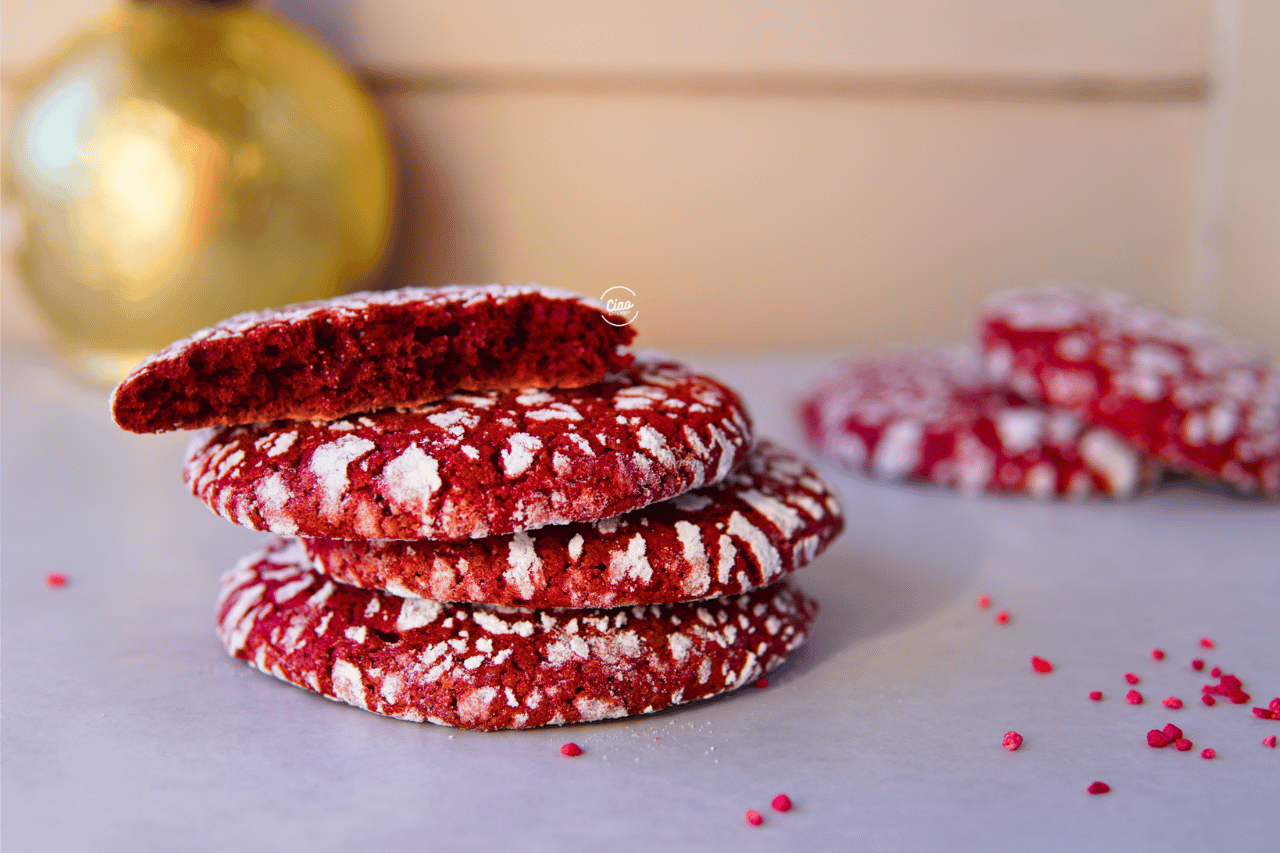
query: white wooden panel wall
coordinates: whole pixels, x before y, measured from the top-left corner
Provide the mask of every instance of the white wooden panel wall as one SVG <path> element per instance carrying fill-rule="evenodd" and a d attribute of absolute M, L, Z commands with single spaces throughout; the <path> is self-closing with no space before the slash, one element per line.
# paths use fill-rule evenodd
<path fill-rule="evenodd" d="M 415 73 L 427 70 L 476 68 L 486 72 L 518 70 L 600 72 L 783 74 L 834 73 L 997 76 L 1175 76 L 1203 70 L 1207 55 L 1204 0 L 897 0 L 694 0 L 552 0 L 532 4 L 523 0 L 487 0 L 471 3 L 344 0 L 319 6 L 311 0 L 275 0 L 295 18 L 312 18 L 361 66 Z"/>
<path fill-rule="evenodd" d="M 1211 168 L 1206 193 L 1221 194 L 1222 206 L 1218 217 L 1209 223 L 1209 238 L 1218 254 L 1206 277 L 1205 288 L 1210 291 L 1207 311 L 1217 316 L 1223 324 L 1280 356 L 1280 3 L 1275 0 L 1249 0 L 1238 5 L 1236 27 L 1241 41 L 1223 57 L 1225 72 L 1234 76 L 1230 102 L 1224 112 L 1223 144 L 1221 152 L 1221 186 L 1214 185 L 1220 174 Z"/>
<path fill-rule="evenodd" d="M 391 282 L 533 280 L 592 294 L 623 284 L 639 294 L 641 345 L 685 349 L 809 349 L 960 337 L 983 294 L 1048 278 L 1127 289 L 1187 310 L 1214 311 L 1233 330 L 1280 351 L 1280 324 L 1274 323 L 1278 188 L 1259 188 L 1249 179 L 1277 163 L 1274 119 L 1254 119 L 1244 140 L 1228 133 L 1230 168 L 1206 169 L 1204 143 L 1222 46 L 1213 41 L 1213 0 L 883 0 L 803 2 L 645 0 L 451 3 L 384 0 L 276 0 L 271 4 L 318 32 L 362 69 L 388 116 L 401 154 L 405 203 L 401 242 L 387 276 Z M 67 0 L 56 15 L 4 0 L 0 62 L 9 81 L 79 21 L 93 17 L 103 0 Z M 1241 100 L 1268 99 L 1277 115 L 1273 59 L 1243 63 Z M 1216 180 L 1223 213 L 1217 254 L 1204 251 L 1206 180 Z M 1270 0 L 1223 0 L 1254 22 L 1275 25 Z M 1274 55 L 1276 42 L 1249 25 L 1241 50 Z"/>

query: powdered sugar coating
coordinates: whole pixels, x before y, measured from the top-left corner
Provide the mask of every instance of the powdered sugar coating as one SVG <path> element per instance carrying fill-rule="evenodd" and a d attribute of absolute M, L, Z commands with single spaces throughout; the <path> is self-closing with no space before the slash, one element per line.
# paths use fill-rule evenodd
<path fill-rule="evenodd" d="M 415 287 L 360 293 L 268 311 L 241 314 L 180 340 L 145 360 L 112 394 L 112 410 L 119 426 L 139 433 L 284 419 L 334 418 L 354 412 L 425 403 L 460 389 L 506 389 L 522 387 L 576 387 L 592 383 L 631 362 L 624 350 L 635 330 L 605 321 L 606 310 L 598 301 L 545 287 L 492 285 L 433 288 Z"/>
<path fill-rule="evenodd" d="M 218 634 L 231 654 L 284 681 L 373 712 L 405 719 L 484 730 L 539 727 L 643 714 L 744 687 L 782 664 L 806 639 L 818 605 L 785 581 L 741 596 L 697 603 L 600 610 L 532 610 L 431 602 L 337 584 L 310 569 L 297 543 L 277 539 L 224 575 L 218 606 Z"/>
<path fill-rule="evenodd" d="M 816 446 L 850 469 L 878 479 L 925 481 L 965 491 L 1017 492 L 1037 497 L 1130 496 L 1154 482 L 1158 468 L 1110 430 L 1085 424 L 1067 411 L 1027 402 L 1005 386 L 985 379 L 977 354 L 965 348 L 912 350 L 855 360 L 832 369 L 803 405 L 802 414 L 809 436 Z"/>
<path fill-rule="evenodd" d="M 741 461 L 751 443 L 751 428 L 741 401 L 732 391 L 675 363 L 647 357 L 607 381 L 579 389 L 461 394 L 412 410 L 390 410 L 324 422 L 283 422 L 211 429 L 196 435 L 188 449 L 184 477 L 193 493 L 226 519 L 248 527 L 290 535 L 354 539 L 467 539 L 609 517 L 721 480 Z M 580 421 L 534 417 L 555 404 L 578 413 Z M 640 390 L 657 403 L 646 409 L 619 408 L 619 401 L 633 399 Z"/>
<path fill-rule="evenodd" d="M 1119 293 L 1089 293 L 1061 288 L 1043 288 L 1001 295 L 990 301 L 981 318 L 981 336 L 991 372 L 1027 395 L 1070 410 L 1092 422 L 1110 428 L 1131 443 L 1177 469 L 1229 484 L 1243 492 L 1280 498 L 1280 366 L 1274 360 L 1245 350 L 1217 331 Z"/>
<path fill-rule="evenodd" d="M 544 527 L 533 531 L 454 542 L 430 540 L 301 540 L 317 569 L 344 583 L 437 600 L 538 607 L 612 607 L 724 597 L 764 586 L 812 561 L 841 531 L 844 524 L 835 494 L 811 467 L 773 443 L 761 440 L 737 469 L 719 483 L 606 520 Z"/>

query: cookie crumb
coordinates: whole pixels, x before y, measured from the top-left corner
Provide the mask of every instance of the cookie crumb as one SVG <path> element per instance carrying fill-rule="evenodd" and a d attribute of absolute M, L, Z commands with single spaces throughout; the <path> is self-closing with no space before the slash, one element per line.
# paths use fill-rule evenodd
<path fill-rule="evenodd" d="M 747 823 L 752 826 L 759 826 L 763 824 L 764 820 L 763 815 L 759 812 L 753 809 L 747 809 L 745 812 L 745 818 Z"/>
<path fill-rule="evenodd" d="M 575 757 L 581 755 L 583 751 L 580 746 L 572 742 L 563 744 L 559 751 L 563 756 L 570 757 Z"/>
<path fill-rule="evenodd" d="M 1173 724 L 1167 724 L 1162 731 L 1163 733 L 1170 742 L 1173 742 L 1183 738 L 1183 732 L 1180 728 Z"/>
<path fill-rule="evenodd" d="M 1161 731 L 1157 729 L 1152 729 L 1147 733 L 1146 738 L 1148 745 L 1154 748 L 1164 748 L 1170 743 L 1169 738 Z"/>
<path fill-rule="evenodd" d="M 1100 701 L 1103 697 L 1102 691 L 1095 690 L 1089 693 L 1089 699 L 1093 701 Z"/>
<path fill-rule="evenodd" d="M 996 624 L 1003 625 L 1007 624 L 1010 620 L 1010 616 L 1007 610 L 1000 610 L 995 616 L 994 620 Z"/>
<path fill-rule="evenodd" d="M 1143 697 L 1141 693 L 1135 690 L 1129 690 L 1125 697 L 1126 701 L 1130 704 L 1139 705 L 1143 703 Z"/>
<path fill-rule="evenodd" d="M 1212 706 L 1216 704 L 1216 701 L 1213 696 L 1207 694 L 1203 694 L 1201 698 L 1202 703 L 1207 706 Z"/>
<path fill-rule="evenodd" d="M 1131 685 L 1135 685 L 1140 682 L 1140 678 L 1136 674 L 1129 672 L 1124 675 L 1126 682 Z"/>
<path fill-rule="evenodd" d="M 1003 736 L 1002 745 L 1007 751 L 1015 751 L 1020 748 L 1024 740 L 1023 736 L 1015 731 L 1009 731 Z"/>
<path fill-rule="evenodd" d="M 991 597 L 987 594 L 981 594 L 977 600 L 977 607 L 981 609 L 988 609 L 991 603 Z"/>
<path fill-rule="evenodd" d="M 1241 680 L 1233 674 L 1224 674 L 1220 679 L 1220 683 L 1211 691 L 1228 697 L 1240 704 L 1235 697 L 1238 695 L 1249 695 L 1244 693 Z"/>
<path fill-rule="evenodd" d="M 1088 786 L 1087 790 L 1089 794 L 1094 795 L 1104 794 L 1110 792 L 1111 788 L 1107 783 L 1099 781 L 1095 781 Z"/>
<path fill-rule="evenodd" d="M 58 571 L 54 571 L 47 574 L 45 580 L 46 584 L 50 587 L 56 588 L 65 586 L 69 580 L 63 572 Z"/>
<path fill-rule="evenodd" d="M 1271 710 L 1274 715 L 1280 715 L 1280 697 L 1276 697 L 1271 700 L 1268 705 L 1269 710 Z"/>
<path fill-rule="evenodd" d="M 1202 659 L 1193 659 L 1191 662 L 1191 667 L 1193 670 L 1198 672 L 1203 670 L 1205 663 Z"/>
<path fill-rule="evenodd" d="M 1221 677 L 1222 673 L 1221 669 L 1215 665 L 1210 671 L 1210 676 L 1216 678 Z"/>
<path fill-rule="evenodd" d="M 1273 714 L 1269 709 L 1260 707 L 1253 707 L 1252 711 L 1255 716 L 1261 719 L 1273 719 Z"/>
<path fill-rule="evenodd" d="M 1212 748 L 1206 748 L 1201 751 L 1200 756 L 1204 759 L 1211 759 L 1215 758 L 1216 754 L 1215 750 Z"/>
<path fill-rule="evenodd" d="M 786 812 L 791 810 L 793 804 L 790 798 L 785 793 L 781 793 L 771 800 L 771 807 L 778 812 Z"/>
<path fill-rule="evenodd" d="M 1175 748 L 1179 751 L 1188 751 L 1193 747 L 1193 743 L 1189 740 L 1184 738 L 1179 738 L 1174 743 Z"/>
<path fill-rule="evenodd" d="M 754 684 L 755 688 L 762 689 L 769 687 L 769 681 L 768 677 L 761 676 Z"/>
<path fill-rule="evenodd" d="M 1053 672 L 1053 666 L 1051 662 L 1038 656 L 1032 656 L 1031 663 L 1034 670 L 1039 673 L 1045 674 Z"/>
<path fill-rule="evenodd" d="M 1210 649 L 1216 647 L 1212 639 L 1206 636 L 1204 636 L 1199 639 L 1199 645 L 1204 648 L 1208 648 Z"/>
<path fill-rule="evenodd" d="M 1151 657 L 1155 660 L 1161 660 L 1165 658 L 1165 653 L 1162 649 L 1154 648 L 1151 652 Z"/>
<path fill-rule="evenodd" d="M 1271 748 L 1276 748 L 1277 744 L 1277 736 L 1273 734 L 1263 738 L 1262 745 Z"/>
<path fill-rule="evenodd" d="M 1183 702 L 1179 697 L 1171 696 L 1163 700 L 1162 704 L 1166 707 L 1172 709 L 1181 709 L 1183 706 Z"/>

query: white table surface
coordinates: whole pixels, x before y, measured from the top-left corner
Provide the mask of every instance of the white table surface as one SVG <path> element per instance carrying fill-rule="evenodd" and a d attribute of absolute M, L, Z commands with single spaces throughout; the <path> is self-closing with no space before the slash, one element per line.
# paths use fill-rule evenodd
<path fill-rule="evenodd" d="M 3 753 L 3 840 L 6 851 L 682 850 L 1280 850 L 1280 752 L 1260 745 L 1280 724 L 1256 719 L 1244 705 L 1201 706 L 1194 656 L 1239 674 L 1259 705 L 1280 693 L 1280 508 L 1183 488 L 1128 503 L 1047 504 L 870 484 L 827 469 L 845 499 L 847 531 L 798 581 L 823 604 L 811 642 L 768 686 L 648 717 L 558 729 L 483 734 L 397 721 L 336 704 L 258 673 L 226 656 L 212 629 L 217 577 L 265 536 L 227 524 L 186 493 L 179 476 L 185 435 L 135 436 L 112 427 L 103 394 L 73 385 L 40 355 L 11 350 L 3 358 Z M 818 360 L 719 359 L 700 363 L 744 392 L 761 433 L 803 448 L 791 407 L 821 366 Z M 1148 748 L 1144 732 L 1172 720 L 1196 743 L 1192 753 Z M 1141 675 L 1144 706 L 1125 704 L 1125 671 Z M 1026 736 L 1018 753 L 999 746 L 1010 728 Z M 768 808 L 778 791 L 796 802 L 787 815 Z M 751 829 L 742 818 L 746 807 L 765 813 L 766 825 Z M 1052 659 L 1053 674 L 1033 674 L 1030 655 Z M 70 576 L 65 588 L 48 588 L 43 578 L 56 569 Z M 573 760 L 557 752 L 570 739 L 586 750 Z M 1085 793 L 1095 778 L 1113 786 L 1105 797 Z M 1159 704 L 1170 693 L 1188 701 L 1180 712 Z M 1000 607 L 1013 614 L 1007 627 L 992 622 Z M 985 612 L 973 603 L 985 591 L 995 603 Z M 1211 652 L 1196 647 L 1202 634 L 1218 642 Z M 1156 645 L 1169 653 L 1161 663 L 1148 656 Z"/>

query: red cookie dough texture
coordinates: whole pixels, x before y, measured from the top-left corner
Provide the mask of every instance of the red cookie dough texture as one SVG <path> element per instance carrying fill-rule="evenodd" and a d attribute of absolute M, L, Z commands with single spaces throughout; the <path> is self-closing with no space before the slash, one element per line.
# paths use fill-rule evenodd
<path fill-rule="evenodd" d="M 966 491 L 1016 492 L 1043 498 L 1058 496 L 1131 496 L 1154 481 L 1156 467 L 1111 430 L 1090 426 L 1066 411 L 1027 402 L 1006 387 L 984 378 L 978 354 L 964 349 L 919 349 L 851 361 L 831 371 L 802 406 L 802 419 L 813 444 L 851 470 L 877 479 L 922 481 Z"/>
<path fill-rule="evenodd" d="M 516 606 L 583 608 L 678 602 L 739 594 L 766 585 L 811 561 L 844 527 L 840 507 L 833 492 L 809 466 L 773 443 L 762 440 L 724 481 L 613 518 L 464 541 L 302 539 L 315 568 L 341 582 L 412 597 Z"/>
<path fill-rule="evenodd" d="M 599 610 L 542 611 L 442 603 L 350 587 L 312 571 L 298 542 L 276 540 L 225 575 L 218 607 L 219 633 L 230 654 L 277 678 L 370 711 L 410 720 L 488 730 L 585 722 L 647 713 L 743 687 L 778 666 L 805 641 L 817 605 L 785 581 L 741 596 L 698 603 Z"/>
<path fill-rule="evenodd" d="M 188 448 L 184 476 L 193 493 L 226 519 L 247 527 L 288 535 L 330 538 L 448 539 L 476 538 L 609 517 L 722 480 L 744 458 L 753 437 L 745 409 L 736 393 L 675 363 L 639 358 L 628 370 L 586 388 L 458 394 L 413 410 L 388 410 L 326 422 L 283 422 L 211 429 L 197 434 Z"/>
<path fill-rule="evenodd" d="M 426 403 L 458 390 L 496 390 L 532 387 L 578 387 L 596 382 L 631 363 L 624 350 L 634 337 L 633 328 L 608 322 L 603 306 L 570 293 L 533 287 L 489 286 L 479 287 L 413 288 L 356 294 L 269 311 L 239 315 L 175 343 L 148 359 L 117 387 L 112 399 L 113 414 L 120 427 L 137 433 L 252 423 L 276 419 L 331 419 L 358 412 Z"/>
<path fill-rule="evenodd" d="M 1275 361 L 1245 351 L 1214 331 L 1157 307 L 1114 293 L 1085 293 L 1055 287 L 1006 294 L 990 301 L 982 317 L 981 334 L 989 373 L 1006 381 L 1022 393 L 1072 411 L 1091 422 L 1111 428 L 1141 449 L 1186 472 L 1227 483 L 1243 492 L 1280 498 L 1280 368 Z"/>

